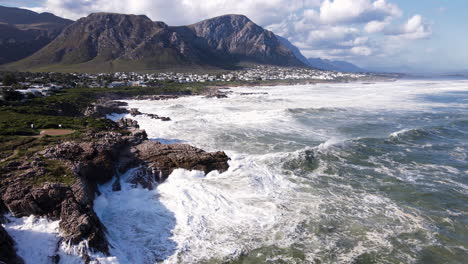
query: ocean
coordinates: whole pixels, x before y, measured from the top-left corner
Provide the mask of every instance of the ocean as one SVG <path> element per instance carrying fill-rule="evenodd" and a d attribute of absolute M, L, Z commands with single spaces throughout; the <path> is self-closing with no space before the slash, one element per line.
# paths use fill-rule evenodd
<path fill-rule="evenodd" d="M 134 170 L 122 176 L 122 191 L 113 193 L 111 183 L 100 186 L 101 194 L 95 201 L 95 210 L 107 229 L 107 238 L 112 246 L 111 257 L 101 257 L 101 263 L 387 263 L 468 263 L 468 80 L 400 80 L 395 82 L 325 84 L 284 86 L 234 87 L 226 99 L 193 96 L 164 101 L 127 101 L 130 108 L 138 108 L 141 112 L 171 117 L 172 121 L 165 122 L 142 115 L 133 117 L 148 134 L 149 138 L 166 143 L 187 143 L 208 151 L 224 150 L 231 159 L 229 171 L 222 173 L 212 172 L 207 175 L 196 171 L 177 170 L 154 190 L 131 187 L 125 180 Z"/>

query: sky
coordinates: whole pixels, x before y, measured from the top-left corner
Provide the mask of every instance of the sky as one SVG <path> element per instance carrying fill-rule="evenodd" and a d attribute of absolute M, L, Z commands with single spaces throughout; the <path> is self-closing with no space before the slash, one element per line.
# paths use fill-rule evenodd
<path fill-rule="evenodd" d="M 468 0 L 0 0 L 0 5 L 26 8 L 38 12 L 50 12 L 59 16 L 75 20 L 94 12 L 112 12 L 138 14 L 144 14 L 156 21 L 163 21 L 170 25 L 186 25 L 216 16 L 227 14 L 244 14 L 257 24 L 264 27 L 285 38 L 298 47 L 305 56 L 348 61 L 367 69 L 396 70 L 419 72 L 455 72 L 468 70 L 468 15 Z"/>

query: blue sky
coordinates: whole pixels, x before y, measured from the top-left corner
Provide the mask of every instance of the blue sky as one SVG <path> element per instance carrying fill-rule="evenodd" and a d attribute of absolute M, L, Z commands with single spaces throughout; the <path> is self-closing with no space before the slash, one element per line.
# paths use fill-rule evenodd
<path fill-rule="evenodd" d="M 397 0 L 395 1 L 406 13 L 419 13 L 425 17 L 432 25 L 432 35 L 426 40 L 418 41 L 409 45 L 407 51 L 398 58 L 402 64 L 411 65 L 411 64 L 423 68 L 436 68 L 440 64 L 440 69 L 453 70 L 468 70 L 468 35 L 467 31 L 468 25 L 468 17 L 466 13 L 468 10 L 468 0 Z"/>
<path fill-rule="evenodd" d="M 230 13 L 245 14 L 255 22 L 290 40 L 294 44 L 299 47 L 306 57 L 317 57 L 350 61 L 362 67 L 393 69 L 403 68 L 418 71 L 446 72 L 468 70 L 468 35 L 466 31 L 468 24 L 468 0 L 462 0 L 195 0 L 189 1 L 179 0 L 40 0 L 0 0 L 0 4 L 8 6 L 26 7 L 38 12 L 47 11 L 63 17 L 74 19 L 99 11 L 145 14 L 154 20 L 161 20 L 171 25 L 182 25 L 219 15 Z"/>

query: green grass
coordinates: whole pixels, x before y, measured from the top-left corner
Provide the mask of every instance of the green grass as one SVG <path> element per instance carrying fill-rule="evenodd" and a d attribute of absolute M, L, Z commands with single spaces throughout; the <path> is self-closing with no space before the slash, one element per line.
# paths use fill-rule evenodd
<path fill-rule="evenodd" d="M 184 72 L 193 73 L 222 72 L 227 70 L 218 67 L 206 65 L 196 65 L 180 61 L 175 57 L 165 52 L 150 59 L 140 60 L 141 61 L 121 60 L 102 60 L 99 58 L 84 62 L 71 64 L 66 62 L 40 65 L 36 65 L 27 59 L 0 66 L 0 69 L 7 70 L 15 70 L 22 71 L 39 72 L 84 73 L 102 73 L 125 72 L 153 73 L 162 72 Z M 74 57 L 79 58 L 79 55 L 73 54 Z M 69 54 L 68 56 L 73 56 Z"/>
<path fill-rule="evenodd" d="M 10 163 L 10 162 L 28 160 L 36 153 L 43 150 L 48 147 L 51 147 L 65 140 L 74 140 L 79 139 L 81 135 L 78 132 L 70 135 L 53 137 L 45 136 L 40 138 L 17 136 L 0 137 L 0 155 L 4 161 L 0 162 L 0 187 L 6 173 L 3 170 L 4 166 Z M 76 182 L 76 178 L 72 172 L 60 161 L 41 158 L 44 163 L 44 167 L 47 172 L 43 175 L 39 175 L 28 178 L 22 180 L 35 186 L 40 186 L 46 182 L 57 183 L 62 183 L 69 186 Z M 21 174 L 21 171 L 14 171 L 15 175 Z"/>
<path fill-rule="evenodd" d="M 3 136 L 33 136 L 39 134 L 40 130 L 58 128 L 58 124 L 62 124 L 62 128 L 66 129 L 100 131 L 113 128 L 114 124 L 112 121 L 105 119 L 96 119 L 88 117 L 73 117 L 50 115 L 17 112 L 11 111 L 0 111 L 0 142 Z M 34 124 L 34 129 L 31 128 L 31 124 Z"/>
<path fill-rule="evenodd" d="M 64 166 L 61 161 L 53 160 L 44 160 L 46 172 L 47 173 L 41 176 L 36 176 L 26 179 L 26 182 L 28 182 L 35 186 L 40 186 L 47 182 L 52 183 L 61 183 L 70 186 L 74 184 L 77 180 L 76 176 L 68 169 Z"/>
<path fill-rule="evenodd" d="M 85 132 L 99 132 L 112 130 L 117 132 L 128 133 L 119 129 L 113 121 L 103 118 L 86 117 L 82 114 L 86 108 L 99 99 L 107 96 L 130 97 L 139 95 L 184 94 L 198 93 L 204 90 L 206 86 L 199 84 L 164 83 L 162 87 L 142 88 L 129 87 L 109 88 L 81 88 L 65 89 L 49 97 L 40 97 L 20 102 L 0 102 L 0 186 L 8 172 L 4 170 L 4 166 L 10 162 L 27 160 L 33 157 L 36 153 L 65 141 L 81 141 Z M 34 185 L 41 185 L 46 182 L 62 183 L 68 185 L 72 184 L 77 180 L 61 161 L 49 160 L 42 157 L 46 171 L 45 175 L 29 178 L 24 180 Z M 39 134 L 42 129 L 49 129 L 58 128 L 58 124 L 62 124 L 62 128 L 76 130 L 71 135 L 34 137 Z M 19 175 L 22 171 L 15 171 Z M 34 124 L 34 129 L 29 125 Z"/>
<path fill-rule="evenodd" d="M 29 136 L 38 134 L 41 129 L 45 129 L 58 128 L 59 123 L 65 129 L 101 131 L 112 129 L 113 123 L 106 119 L 100 119 L 85 117 L 82 114 L 86 108 L 98 99 L 107 96 L 130 97 L 140 95 L 171 94 L 178 93 L 190 94 L 199 92 L 203 90 L 205 86 L 198 84 L 184 85 L 173 83 L 167 83 L 160 87 L 137 88 L 133 87 L 105 88 L 81 88 L 65 89 L 52 96 L 35 98 L 24 102 L 13 102 L 0 106 L 0 137 L 5 136 L 20 135 Z M 34 124 L 34 129 L 31 128 L 31 124 Z"/>
<path fill-rule="evenodd" d="M 28 144 L 35 140 L 35 138 L 29 137 L 9 136 L 2 136 L 4 137 L 0 137 L 0 160 L 2 160 L 12 155 L 17 148 L 24 145 Z"/>

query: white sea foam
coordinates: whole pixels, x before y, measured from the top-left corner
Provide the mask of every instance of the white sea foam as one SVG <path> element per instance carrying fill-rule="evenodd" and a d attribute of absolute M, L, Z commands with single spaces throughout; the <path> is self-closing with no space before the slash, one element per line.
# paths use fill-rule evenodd
<path fill-rule="evenodd" d="M 411 131 L 411 129 L 405 128 L 406 129 L 402 129 L 395 132 L 393 132 L 388 136 L 390 137 L 397 138 L 401 135 L 409 131 Z"/>
<path fill-rule="evenodd" d="M 392 249 L 391 241 L 400 234 L 422 231 L 430 239 L 429 224 L 414 210 L 399 207 L 396 203 L 378 192 L 357 188 L 355 183 L 372 176 L 346 181 L 350 172 L 333 169 L 347 160 L 337 154 L 342 146 L 340 142 L 372 135 L 377 138 L 397 137 L 407 131 L 400 128 L 414 126 L 400 122 L 399 116 L 426 111 L 445 104 L 421 99 L 422 97 L 452 91 L 467 91 L 465 82 L 440 82 L 400 81 L 370 85 L 350 84 L 322 84 L 305 86 L 239 87 L 226 99 L 209 99 L 199 96 L 163 101 L 127 101 L 130 108 L 138 108 L 141 112 L 169 116 L 174 121 L 164 122 L 142 115 L 134 117 L 151 138 L 167 143 L 183 141 L 209 151 L 224 150 L 231 158 L 229 171 L 222 173 L 213 172 L 205 176 L 202 172 L 174 171 L 166 182 L 151 191 L 132 187 L 124 181 L 132 171 L 122 177 L 122 191 L 112 193 L 110 183 L 101 187 L 102 195 L 95 200 L 95 210 L 107 228 L 115 263 L 152 263 L 160 260 L 166 263 L 195 263 L 205 260 L 229 260 L 248 253 L 253 249 L 273 246 L 284 248 L 300 245 L 306 258 L 311 261 L 317 258 L 330 259 L 341 262 L 349 262 L 362 253 L 384 249 L 390 253 Z M 374 171 L 417 183 L 419 175 L 398 165 L 390 168 L 387 161 L 370 157 L 367 162 L 376 161 Z M 331 161 L 321 160 L 313 173 L 300 174 L 284 165 L 288 161 L 306 162 L 300 154 L 307 150 L 324 158 L 331 157 Z M 414 256 L 407 252 L 401 254 L 406 262 L 414 262 Z M 367 167 L 353 163 L 349 168 L 365 171 Z M 240 94 L 253 91 L 269 93 L 246 96 Z M 291 259 L 290 255 L 269 257 L 273 259 Z M 326 255 L 335 247 L 334 256 Z M 408 245 L 419 246 L 407 239 Z M 398 120 L 389 125 L 387 120 Z M 451 168 L 444 171 L 457 172 Z M 429 122 L 422 119 L 417 122 Z"/>
<path fill-rule="evenodd" d="M 57 254 L 57 247 L 59 239 L 59 234 L 58 227 L 59 221 L 50 221 L 44 218 L 37 218 L 33 216 L 20 218 L 15 218 L 11 216 L 6 216 L 9 222 L 4 226 L 7 231 L 15 241 L 17 246 L 17 254 L 22 257 L 26 264 L 45 264 L 51 262 L 50 256 L 51 257 Z"/>
<path fill-rule="evenodd" d="M 430 118 L 423 117 L 409 124 L 397 117 L 447 107 L 444 103 L 424 99 L 424 97 L 449 92 L 467 90 L 467 82 L 444 82 L 401 81 L 369 85 L 352 84 L 321 84 L 309 86 L 237 87 L 228 99 L 209 99 L 201 97 L 183 97 L 175 100 L 159 101 L 128 101 L 129 107 L 138 108 L 141 112 L 169 116 L 174 121 L 164 122 L 142 115 L 134 117 L 148 133 L 149 137 L 166 143 L 185 142 L 209 150 L 224 150 L 231 158 L 229 171 L 222 173 L 212 172 L 207 175 L 198 171 L 175 170 L 167 181 L 153 190 L 132 187 L 126 180 L 135 170 L 131 170 L 121 177 L 122 191 L 112 192 L 111 183 L 100 186 L 101 195 L 96 198 L 94 206 L 97 214 L 106 227 L 111 256 L 91 253 L 92 263 L 196 263 L 209 260 L 216 262 L 230 260 L 259 248 L 277 247 L 283 249 L 299 246 L 307 261 L 339 262 L 348 263 L 363 253 L 374 252 L 388 253 L 395 250 L 393 241 L 397 240 L 410 249 L 397 255 L 400 262 L 411 263 L 424 243 L 435 244 L 432 224 L 416 210 L 401 206 L 375 189 L 367 189 L 359 184 L 374 176 L 363 173 L 361 178 L 353 178 L 351 170 L 370 171 L 365 164 L 349 164 L 345 170 L 339 170 L 350 153 L 342 153 L 348 142 L 371 135 L 375 138 L 399 137 L 410 130 L 405 128 L 433 122 Z M 87 249 L 86 241 L 74 246 L 61 243 L 58 222 L 35 217 L 19 218 L 7 217 L 12 221 L 4 226 L 17 242 L 19 254 L 27 263 L 50 263 L 50 256 L 60 254 L 60 263 L 83 264 L 81 256 Z M 438 184 L 450 187 L 465 195 L 468 187 L 455 176 L 468 172 L 448 165 L 437 165 L 414 162 L 407 165 L 398 164 L 384 153 L 383 157 L 372 156 L 364 161 L 374 163 L 373 171 L 409 183 L 432 187 Z M 264 257 L 273 261 L 300 262 L 289 254 L 279 254 Z M 461 162 L 466 161 L 465 146 L 459 146 L 450 153 Z M 306 173 L 294 169 L 314 160 L 317 168 Z M 466 110 L 466 104 L 451 103 L 449 107 Z M 245 96 L 240 93 L 253 92 L 269 93 Z M 461 211 L 452 210 L 450 216 L 464 215 Z M 110 119 L 116 120 L 126 115 L 108 115 Z M 312 156 L 306 158 L 305 151 L 312 152 Z M 443 220 L 453 225 L 453 219 Z M 410 237 L 411 233 L 418 233 L 418 237 Z M 426 144 L 422 147 L 431 148 L 433 144 Z M 407 146 L 407 153 L 414 151 Z"/>
<path fill-rule="evenodd" d="M 52 221 L 45 218 L 32 216 L 19 218 L 16 218 L 10 215 L 6 215 L 7 222 L 4 226 L 6 231 L 8 232 L 15 242 L 15 246 L 17 250 L 17 254 L 24 260 L 25 264 L 47 264 L 54 263 L 55 256 L 59 256 L 60 264 L 81 264 L 85 262 L 82 257 L 86 253 L 90 258 L 90 264 L 106 264 L 117 263 L 115 257 L 109 256 L 105 256 L 100 253 L 95 253 L 89 252 L 87 244 L 85 240 L 78 245 L 71 245 L 61 241 L 61 235 L 59 229 L 59 221 Z"/>
<path fill-rule="evenodd" d="M 288 238 L 294 231 L 295 224 L 302 219 L 298 216 L 294 218 L 295 206 L 282 196 L 284 190 L 293 190 L 290 183 L 272 174 L 262 165 L 264 157 L 256 157 L 232 154 L 231 169 L 223 174 L 213 172 L 205 176 L 202 172 L 181 170 L 175 170 L 165 183 L 161 184 L 154 190 L 134 188 L 125 180 L 134 172 L 132 170 L 122 177 L 122 192 L 113 192 L 110 184 L 101 187 L 102 195 L 95 200 L 95 210 L 107 228 L 109 241 L 112 246 L 111 252 L 117 259 L 118 263 L 151 263 L 163 260 L 167 263 L 194 263 L 211 258 L 223 259 L 232 258 L 264 244 L 288 244 Z M 247 165 L 253 174 L 243 170 Z M 312 209 L 318 205 L 312 203 L 308 207 Z M 290 231 L 285 225 L 291 226 Z"/>
<path fill-rule="evenodd" d="M 331 138 L 326 141 L 320 144 L 318 147 L 320 150 L 325 150 L 329 148 L 331 146 L 335 145 L 339 143 L 342 143 L 344 140 L 337 138 Z"/>

